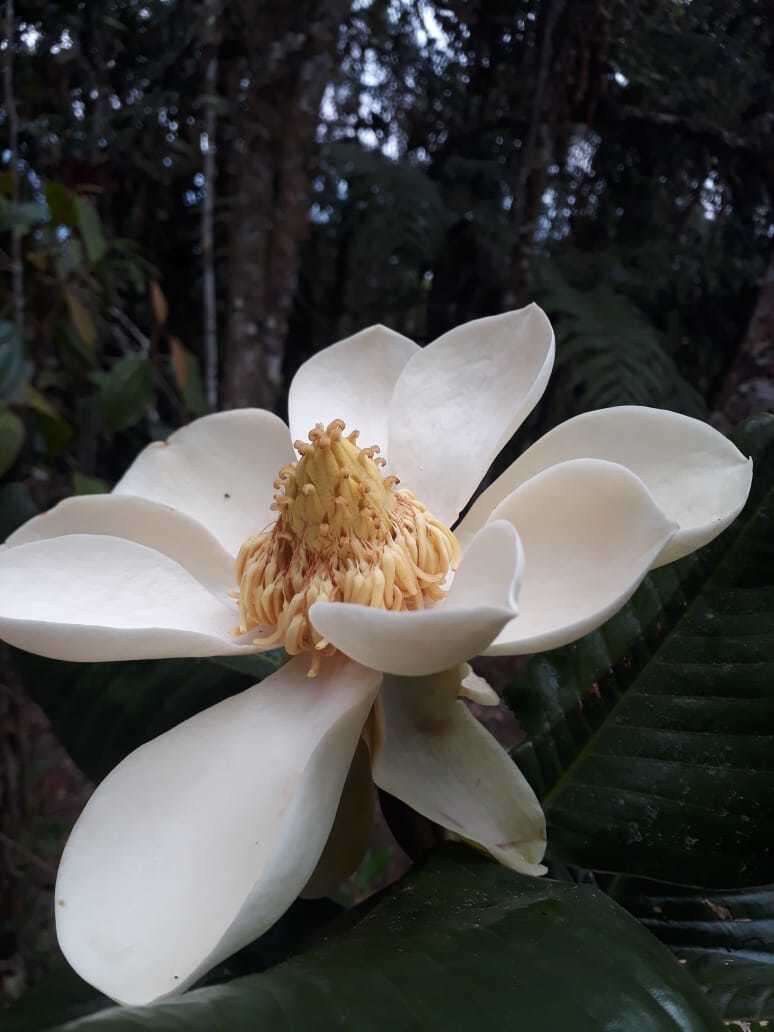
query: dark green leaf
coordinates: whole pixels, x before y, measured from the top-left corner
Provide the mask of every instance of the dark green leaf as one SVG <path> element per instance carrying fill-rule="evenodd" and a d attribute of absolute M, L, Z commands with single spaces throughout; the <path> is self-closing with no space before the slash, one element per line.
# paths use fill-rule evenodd
<path fill-rule="evenodd" d="M 76 495 L 86 495 L 103 494 L 109 492 L 110 486 L 107 482 L 99 478 L 86 475 L 77 471 L 72 474 L 73 493 Z"/>
<path fill-rule="evenodd" d="M 81 272 L 84 264 L 84 251 L 81 241 L 73 236 L 62 242 L 55 255 L 56 270 L 59 280 L 66 280 L 72 276 Z"/>
<path fill-rule="evenodd" d="M 77 333 L 78 339 L 86 348 L 89 354 L 93 353 L 97 338 L 97 333 L 93 315 L 73 289 L 69 289 L 64 292 L 71 323 Z"/>
<path fill-rule="evenodd" d="M 320 942 L 321 934 L 343 913 L 343 907 L 329 899 L 298 899 L 266 933 L 207 974 L 202 984 L 212 985 L 268 969 L 309 947 L 312 942 Z M 113 1006 L 113 1002 L 85 982 L 67 965 L 62 962 L 62 966 L 51 971 L 41 984 L 35 985 L 25 993 L 20 1003 L 8 1012 L 3 1012 L 2 1032 L 42 1032 L 60 1024 Z M 347 917 L 351 923 L 364 908 L 350 912 Z"/>
<path fill-rule="evenodd" d="M 60 969 L 49 973 L 42 984 L 35 985 L 24 994 L 22 1001 L 8 1012 L 3 1012 L 2 1019 L 3 1032 L 43 1032 L 62 1022 L 73 1020 L 110 1006 L 110 1001 L 83 980 L 67 965 Z"/>
<path fill-rule="evenodd" d="M 45 197 L 53 223 L 74 228 L 78 223 L 78 214 L 75 202 L 75 194 L 60 182 L 49 181 L 45 186 Z"/>
<path fill-rule="evenodd" d="M 87 256 L 90 264 L 95 265 L 104 257 L 107 247 L 99 215 L 96 208 L 92 202 L 86 198 L 78 196 L 75 200 L 75 205 L 80 233 L 85 247 Z"/>
<path fill-rule="evenodd" d="M 635 1032 L 712 1032 L 723 1028 L 698 987 L 662 945 L 608 898 L 596 890 L 518 875 L 458 847 L 449 847 L 400 883 L 350 930 L 268 972 L 193 991 L 180 998 L 144 1008 L 114 1008 L 67 1026 L 68 1032 L 197 1030 L 239 1032 L 356 1030 L 360 1032 L 420 1032 L 435 1028 L 475 1032 L 485 1029 L 521 1029 Z M 15 1032 L 32 1032 L 21 1025 Z"/>
<path fill-rule="evenodd" d="M 24 444 L 26 433 L 24 424 L 19 417 L 8 409 L 0 407 L 0 477 L 4 475 L 14 464 Z"/>
<path fill-rule="evenodd" d="M 175 381 L 188 411 L 193 415 L 202 415 L 207 411 L 207 407 L 199 365 L 195 355 L 183 346 L 181 342 L 175 337 L 171 337 L 169 342 L 170 346 L 170 354 Z"/>
<path fill-rule="evenodd" d="M 116 362 L 107 374 L 100 374 L 99 403 L 104 427 L 108 432 L 113 433 L 128 429 L 142 419 L 153 400 L 153 373 L 149 360 L 143 356 L 129 355 Z"/>
<path fill-rule="evenodd" d="M 63 418 L 57 408 L 39 391 L 29 385 L 25 394 L 25 403 L 34 413 L 41 433 L 44 439 L 48 453 L 52 456 L 59 455 L 73 437 L 73 430 L 69 423 Z"/>
<path fill-rule="evenodd" d="M 18 400 L 27 381 L 28 375 L 28 367 L 24 357 L 24 347 L 14 324 L 5 320 L 0 320 L 0 402 Z"/>
<path fill-rule="evenodd" d="M 245 656 L 228 656 L 212 657 L 211 662 L 251 678 L 253 683 L 261 680 L 280 667 L 285 656 L 284 650 L 277 649 L 268 652 Z"/>
<path fill-rule="evenodd" d="M 555 859 L 592 869 L 616 871 L 674 882 L 722 886 L 754 885 L 770 879 L 774 852 L 774 596 L 774 417 L 756 421 L 747 435 L 747 447 L 756 454 L 755 483 L 749 504 L 733 529 L 702 553 L 649 576 L 630 604 L 598 632 L 572 646 L 535 658 L 529 665 L 522 696 L 514 699 L 531 739 L 514 754 L 544 799 L 549 821 L 549 844 Z"/>
<path fill-rule="evenodd" d="M 31 229 L 47 220 L 47 213 L 45 207 L 35 202 L 16 202 L 0 197 L 0 231 L 16 230 L 19 234 L 23 235 Z"/>
<path fill-rule="evenodd" d="M 0 543 L 4 540 L 23 523 L 37 514 L 37 508 L 25 484 L 12 482 L 0 486 Z"/>
<path fill-rule="evenodd" d="M 636 879 L 617 878 L 611 887 L 610 892 L 662 941 L 671 946 L 687 969 L 704 988 L 712 1002 L 726 1020 L 749 1022 L 774 1019 L 774 886 L 711 893 Z"/>

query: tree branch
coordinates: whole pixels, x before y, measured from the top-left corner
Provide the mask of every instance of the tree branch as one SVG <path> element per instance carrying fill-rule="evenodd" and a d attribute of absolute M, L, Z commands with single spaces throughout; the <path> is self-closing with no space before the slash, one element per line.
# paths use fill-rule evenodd
<path fill-rule="evenodd" d="M 616 123 L 629 121 L 677 131 L 684 135 L 688 135 L 703 140 L 711 146 L 720 146 L 728 150 L 745 152 L 768 157 L 774 156 L 774 135 L 769 127 L 758 136 L 743 136 L 720 127 L 705 119 L 680 115 L 669 112 L 649 111 L 626 105 L 615 105 L 610 102 L 601 102 L 598 111 L 601 121 Z"/>
<path fill-rule="evenodd" d="M 553 33 L 558 19 L 564 6 L 565 0 L 547 0 L 539 61 L 528 128 L 521 154 L 515 186 L 512 213 L 512 223 L 515 247 L 520 249 L 520 238 L 522 234 L 525 211 L 525 195 L 527 182 L 532 165 L 539 130 L 542 123 L 543 105 L 553 49 Z"/>
<path fill-rule="evenodd" d="M 18 204 L 20 194 L 18 140 L 18 115 L 15 101 L 13 76 L 15 29 L 14 0 L 6 0 L 5 16 L 6 42 L 4 69 L 4 96 L 9 132 L 11 202 L 14 207 Z M 20 339 L 24 340 L 24 273 L 22 261 L 22 227 L 14 226 L 11 230 L 12 237 L 11 259 L 12 286 L 14 319 Z"/>

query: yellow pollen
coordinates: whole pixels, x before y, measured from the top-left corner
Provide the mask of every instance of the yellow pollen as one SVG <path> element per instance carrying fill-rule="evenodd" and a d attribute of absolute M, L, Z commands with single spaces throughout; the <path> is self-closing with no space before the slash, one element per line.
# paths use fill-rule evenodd
<path fill-rule="evenodd" d="M 337 649 L 316 631 L 309 620 L 309 610 L 316 601 L 350 602 L 394 611 L 422 609 L 446 596 L 442 584 L 459 559 L 459 545 L 453 533 L 407 490 L 399 489 L 396 475 L 382 476 L 378 446 L 358 447 L 358 430 L 344 436 L 345 422 L 336 419 L 327 425 L 317 424 L 308 434 L 309 442 L 294 442 L 300 459 L 282 468 L 277 475 L 273 508 L 278 514 L 274 525 L 244 542 L 237 557 L 236 574 L 239 586 L 240 634 L 259 629 L 255 643 L 266 647 L 283 646 L 290 655 L 311 652 L 310 677 L 318 672 L 322 656 L 334 655 Z"/>

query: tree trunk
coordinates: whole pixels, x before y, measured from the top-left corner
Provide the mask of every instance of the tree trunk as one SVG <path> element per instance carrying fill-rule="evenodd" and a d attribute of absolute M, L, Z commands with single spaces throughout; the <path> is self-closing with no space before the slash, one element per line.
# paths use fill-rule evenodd
<path fill-rule="evenodd" d="M 547 159 L 538 163 L 537 158 L 540 130 L 544 123 L 544 110 L 554 47 L 554 31 L 565 4 L 565 0 L 546 0 L 542 8 L 542 29 L 529 124 L 519 156 L 515 179 L 511 217 L 512 243 L 510 259 L 511 273 L 510 291 L 506 297 L 506 306 L 510 308 L 525 303 L 528 283 L 527 259 L 534 228 L 534 222 L 540 203 Z"/>
<path fill-rule="evenodd" d="M 245 3 L 244 31 L 249 58 L 232 63 L 229 86 L 235 130 L 231 146 L 231 178 L 229 314 L 225 356 L 223 400 L 226 408 L 250 405 L 273 408 L 282 387 L 282 361 L 289 317 L 297 280 L 300 248 L 307 227 L 310 181 L 320 103 L 334 65 L 338 27 L 350 7 L 345 0 L 319 0 L 301 5 L 261 5 L 257 14 L 252 3 Z"/>
<path fill-rule="evenodd" d="M 214 241 L 215 198 L 217 169 L 216 154 L 217 120 L 218 52 L 219 40 L 218 27 L 221 11 L 221 0 L 206 0 L 204 37 L 207 56 L 206 61 L 205 94 L 204 100 L 205 114 L 204 118 L 206 141 L 204 152 L 204 189 L 201 231 L 205 376 L 205 389 L 207 406 L 210 411 L 216 410 L 218 403 L 218 343 Z"/>
<path fill-rule="evenodd" d="M 18 205 L 20 198 L 18 130 L 18 117 L 15 99 L 14 84 L 15 15 L 13 0 L 6 0 L 5 11 L 5 24 L 6 46 L 4 65 L 4 97 L 8 130 L 9 166 L 11 186 L 11 201 L 13 206 Z M 14 320 L 19 338 L 24 341 L 24 273 L 23 266 L 21 229 L 14 225 L 11 229 L 11 262 L 13 309 Z"/>
<path fill-rule="evenodd" d="M 731 428 L 752 414 L 766 410 L 774 410 L 774 252 L 762 280 L 758 297 L 747 331 L 734 361 L 727 374 L 717 399 L 713 422 L 725 429 Z"/>

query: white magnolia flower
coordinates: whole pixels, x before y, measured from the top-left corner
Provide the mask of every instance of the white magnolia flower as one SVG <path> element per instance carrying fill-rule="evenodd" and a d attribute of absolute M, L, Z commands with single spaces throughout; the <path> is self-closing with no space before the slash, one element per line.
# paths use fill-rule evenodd
<path fill-rule="evenodd" d="M 540 308 L 533 307 L 460 326 L 423 349 L 384 327 L 369 328 L 315 355 L 297 373 L 290 391 L 290 429 L 266 410 L 238 410 L 205 417 L 143 451 L 110 495 L 72 498 L 20 528 L 0 553 L 0 634 L 7 642 L 43 655 L 74 661 L 244 654 L 283 644 L 294 657 L 264 682 L 209 709 L 138 749 L 108 776 L 90 799 L 65 848 L 56 888 L 57 929 L 62 949 L 83 977 L 120 1002 L 145 1002 L 180 990 L 270 926 L 305 888 L 318 892 L 356 865 L 365 847 L 374 783 L 518 871 L 540 874 L 546 833 L 540 805 L 514 763 L 457 698 L 468 694 L 491 702 L 492 689 L 466 674 L 464 661 L 477 654 L 526 654 L 572 642 L 601 624 L 625 603 L 649 569 L 687 554 L 717 536 L 743 508 L 751 481 L 751 466 L 729 441 L 701 422 L 668 412 L 630 406 L 593 412 L 568 421 L 537 442 L 482 494 L 452 535 L 451 528 L 496 456 L 538 402 L 555 358 L 552 328 Z M 384 472 L 374 448 L 362 448 L 344 426 L 386 447 Z"/>

